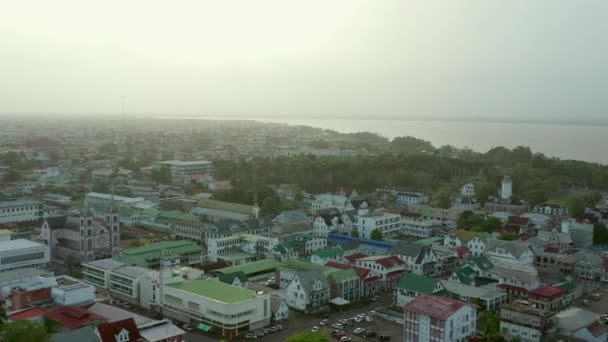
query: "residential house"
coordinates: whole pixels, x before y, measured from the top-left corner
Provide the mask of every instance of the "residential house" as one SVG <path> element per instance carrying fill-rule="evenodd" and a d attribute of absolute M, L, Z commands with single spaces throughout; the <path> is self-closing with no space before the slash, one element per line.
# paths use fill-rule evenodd
<path fill-rule="evenodd" d="M 355 266 L 363 267 L 371 269 L 373 273 L 381 278 L 382 284 L 382 288 L 386 290 L 392 289 L 399 281 L 405 272 L 406 263 L 396 256 L 390 255 L 377 255 L 373 256 L 368 256 L 355 260 Z"/>
<path fill-rule="evenodd" d="M 102 324 L 97 327 L 98 334 L 100 337 L 102 342 L 118 342 L 137 341 L 142 339 L 137 326 L 133 318 L 129 318 L 124 320 L 107 323 Z"/>
<path fill-rule="evenodd" d="M 538 231 L 537 238 L 544 242 L 545 242 L 544 246 L 551 246 L 555 247 L 559 250 L 563 250 L 564 251 L 572 248 L 573 243 L 571 235 L 568 233 L 558 232 L 555 228 L 550 231 L 541 231 L 543 230 Z"/>
<path fill-rule="evenodd" d="M 289 259 L 298 259 L 302 243 L 296 240 L 290 240 L 285 243 L 279 243 L 273 247 L 273 248 L 270 252 L 271 256 L 280 261 L 283 261 Z"/>
<path fill-rule="evenodd" d="M 429 246 L 407 241 L 398 241 L 390 253 L 396 256 L 405 262 L 406 270 L 419 275 L 431 276 L 435 274 L 435 270 L 438 260 L 437 258 Z"/>
<path fill-rule="evenodd" d="M 344 223 L 342 219 L 342 214 L 336 211 L 329 212 L 325 211 L 317 214 L 313 220 L 313 226 L 314 236 L 318 237 L 325 238 L 333 231 L 340 230 L 343 228 Z"/>
<path fill-rule="evenodd" d="M 344 254 L 344 252 L 341 247 L 337 246 L 336 247 L 332 247 L 320 250 L 312 254 L 311 258 L 311 262 L 315 264 L 322 265 L 330 261 L 341 262 Z"/>
<path fill-rule="evenodd" d="M 342 212 L 350 210 L 354 210 L 349 198 L 344 196 L 329 194 L 322 194 L 316 196 L 314 201 L 311 204 L 311 208 L 312 214 L 322 210 L 327 209 L 336 209 L 340 212 Z"/>
<path fill-rule="evenodd" d="M 304 312 L 324 310 L 329 304 L 330 298 L 330 286 L 326 278 L 320 270 L 308 270 L 306 271 L 297 271 L 294 277 L 286 288 L 286 297 L 287 303 L 290 307 Z"/>
<path fill-rule="evenodd" d="M 437 221 L 423 218 L 420 214 L 414 213 L 407 211 L 402 211 L 400 220 L 401 224 L 401 234 L 426 238 L 430 237 L 433 233 L 434 228 L 441 225 L 441 223 Z"/>
<path fill-rule="evenodd" d="M 562 205 L 550 203 L 540 203 L 533 207 L 532 213 L 546 215 L 544 216 L 548 217 L 547 226 L 549 228 L 558 228 L 561 222 L 569 217 L 569 212 L 567 207 Z"/>
<path fill-rule="evenodd" d="M 453 299 L 425 294 L 415 299 L 404 306 L 404 342 L 427 341 L 467 341 L 477 334 L 476 324 L 477 320 L 477 315 L 475 306 L 459 301 Z"/>
<path fill-rule="evenodd" d="M 354 188 L 344 187 L 340 187 L 336 190 L 335 195 L 348 198 L 351 199 L 357 198 L 359 196 L 357 192 Z"/>
<path fill-rule="evenodd" d="M 341 298 L 349 302 L 354 303 L 359 301 L 361 297 L 361 281 L 358 274 L 354 269 L 350 268 L 350 269 L 339 270 L 330 274 L 327 279 L 331 289 L 331 298 Z"/>
<path fill-rule="evenodd" d="M 568 336 L 591 342 L 605 342 L 608 338 L 608 328 L 599 321 L 596 313 L 577 307 L 572 307 L 555 314 L 555 328 L 561 333 Z"/>
<path fill-rule="evenodd" d="M 382 285 L 381 278 L 373 273 L 371 269 L 341 263 L 331 262 L 332 261 L 325 263 L 325 266 L 337 269 L 345 270 L 350 269 L 354 270 L 357 274 L 360 280 L 360 297 L 366 297 L 371 296 L 379 292 L 382 287 L 380 286 Z"/>
<path fill-rule="evenodd" d="M 499 291 L 494 284 L 489 284 L 479 287 L 469 285 L 448 280 L 440 280 L 441 284 L 445 290 L 447 296 L 454 299 L 480 306 L 487 310 L 494 309 L 507 302 L 508 298 L 507 294 L 503 291 Z"/>
<path fill-rule="evenodd" d="M 394 305 L 398 306 L 402 306 L 409 303 L 419 296 L 426 294 L 431 294 L 440 295 L 445 294 L 445 289 L 439 279 L 422 276 L 411 273 L 405 273 L 394 290 Z"/>
<path fill-rule="evenodd" d="M 529 244 L 524 242 L 497 240 L 489 240 L 483 254 L 495 264 L 498 265 L 514 265 L 512 266 L 520 265 L 533 267 L 534 254 Z"/>
<path fill-rule="evenodd" d="M 523 341 L 540 342 L 544 333 L 552 327 L 551 317 L 554 316 L 552 312 L 535 307 L 524 301 L 516 300 L 508 304 L 501 306 L 500 311 L 500 332 L 502 336 Z"/>
<path fill-rule="evenodd" d="M 574 267 L 575 269 L 575 273 L 577 278 L 587 280 L 600 281 L 604 272 L 605 259 L 599 255 L 591 252 L 587 253 L 584 253 L 584 256 L 581 260 L 577 261 Z"/>
<path fill-rule="evenodd" d="M 490 233 L 478 233 L 470 231 L 460 229 L 452 232 L 444 236 L 444 241 L 443 245 L 448 246 L 453 248 L 464 247 L 468 248 L 473 256 L 478 256 L 483 254 L 486 249 L 486 245 L 490 237 Z"/>
<path fill-rule="evenodd" d="M 246 275 L 242 271 L 238 271 L 236 272 L 224 274 L 220 274 L 217 279 L 222 282 L 230 285 L 235 286 L 246 288 L 248 283 L 248 279 Z"/>
<path fill-rule="evenodd" d="M 288 321 L 289 317 L 289 307 L 286 300 L 283 297 L 272 294 L 270 298 L 271 300 L 270 305 L 271 315 L 272 313 L 271 321 L 275 323 L 280 323 Z"/>

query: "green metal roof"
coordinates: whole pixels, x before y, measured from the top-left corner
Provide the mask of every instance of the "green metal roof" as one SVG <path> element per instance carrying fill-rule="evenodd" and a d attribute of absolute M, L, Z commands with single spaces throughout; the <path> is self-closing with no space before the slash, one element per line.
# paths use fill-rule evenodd
<path fill-rule="evenodd" d="M 428 294 L 433 294 L 437 285 L 439 282 L 439 280 L 432 278 L 421 276 L 411 273 L 406 273 L 400 280 L 398 286 L 399 288 L 409 290 L 416 292 Z"/>
<path fill-rule="evenodd" d="M 197 295 L 211 299 L 219 302 L 232 304 L 251 300 L 256 298 L 256 292 L 251 290 L 226 284 L 222 282 L 218 281 L 203 279 L 196 279 L 198 280 L 186 281 L 179 283 L 169 284 L 166 286 L 170 287 Z"/>
<path fill-rule="evenodd" d="M 482 255 L 483 256 L 474 256 L 469 258 L 468 260 L 473 263 L 483 271 L 487 270 L 493 267 L 492 263 L 487 257 Z"/>
<path fill-rule="evenodd" d="M 281 262 L 274 259 L 266 259 L 250 263 L 234 266 L 219 269 L 212 271 L 217 273 L 226 274 L 237 272 L 242 272 L 249 277 L 250 275 L 266 271 L 271 272 L 280 266 L 281 266 Z"/>
<path fill-rule="evenodd" d="M 346 280 L 357 279 L 359 278 L 357 272 L 353 269 L 344 269 L 346 270 L 342 270 L 331 273 L 330 277 L 335 283 L 339 283 L 344 281 Z"/>
<path fill-rule="evenodd" d="M 135 248 L 124 250 L 119 254 L 119 260 L 126 263 L 139 266 L 146 266 L 148 262 L 147 260 L 161 257 L 161 251 L 166 250 L 170 251 L 173 255 L 180 254 L 201 253 L 203 249 L 194 242 L 186 240 L 179 240 L 175 241 L 166 241 L 150 244 Z"/>
<path fill-rule="evenodd" d="M 246 282 L 247 280 L 247 276 L 241 271 L 236 272 L 227 274 L 220 274 L 219 277 L 219 281 L 220 281 L 227 284 L 232 284 L 235 278 L 237 278 L 242 282 Z"/>
<path fill-rule="evenodd" d="M 475 279 L 475 271 L 469 266 L 465 266 L 458 269 L 455 272 L 457 276 L 461 283 L 469 285 L 473 284 Z"/>
<path fill-rule="evenodd" d="M 149 208 L 142 211 L 142 215 L 153 217 L 157 217 L 163 212 L 161 211 L 153 208 Z"/>
<path fill-rule="evenodd" d="M 572 282 L 565 282 L 558 285 L 556 286 L 566 291 L 568 293 L 575 291 L 576 287 L 576 285 Z"/>
<path fill-rule="evenodd" d="M 325 277 L 326 277 L 335 272 L 339 271 L 339 269 L 335 268 L 328 267 L 320 265 L 314 264 L 308 261 L 290 259 L 283 262 L 279 269 L 290 272 L 294 273 L 299 271 L 312 270 L 318 270 L 322 271 Z"/>
<path fill-rule="evenodd" d="M 344 252 L 341 247 L 336 246 L 318 251 L 316 253 L 320 258 L 325 259 L 327 258 L 339 256 L 343 254 Z"/>
<path fill-rule="evenodd" d="M 193 215 L 188 214 L 178 211 L 162 211 L 158 217 L 160 219 L 164 219 L 171 220 L 175 219 L 185 221 L 193 221 L 197 222 L 199 221 L 197 217 Z"/>

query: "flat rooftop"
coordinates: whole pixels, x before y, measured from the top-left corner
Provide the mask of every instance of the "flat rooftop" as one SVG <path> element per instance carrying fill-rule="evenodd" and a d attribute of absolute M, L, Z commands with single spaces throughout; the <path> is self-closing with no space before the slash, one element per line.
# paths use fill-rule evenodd
<path fill-rule="evenodd" d="M 216 273 L 227 274 L 242 271 L 246 275 L 250 275 L 258 273 L 263 272 L 269 273 L 275 271 L 282 263 L 274 259 L 266 259 L 254 262 L 235 266 L 218 269 L 213 271 Z"/>
<path fill-rule="evenodd" d="M 16 240 L 4 241 L 0 241 L 0 252 L 14 251 L 27 248 L 31 248 L 48 247 L 46 245 L 32 241 L 24 239 L 18 239 Z"/>
<path fill-rule="evenodd" d="M 22 198 L 18 198 L 20 199 L 15 199 L 1 200 L 0 203 L 0 208 L 12 207 L 28 205 L 37 205 L 42 204 L 42 202 L 37 200 Z"/>
<path fill-rule="evenodd" d="M 250 300 L 256 298 L 256 292 L 251 290 L 229 285 L 218 281 L 203 279 L 196 279 L 198 280 L 188 281 L 167 285 L 167 286 L 213 300 L 224 303 L 232 304 Z"/>
<path fill-rule="evenodd" d="M 97 260 L 84 263 L 84 265 L 88 265 L 106 270 L 113 270 L 121 267 L 126 265 L 125 263 L 112 259 L 100 259 L 102 260 Z"/>

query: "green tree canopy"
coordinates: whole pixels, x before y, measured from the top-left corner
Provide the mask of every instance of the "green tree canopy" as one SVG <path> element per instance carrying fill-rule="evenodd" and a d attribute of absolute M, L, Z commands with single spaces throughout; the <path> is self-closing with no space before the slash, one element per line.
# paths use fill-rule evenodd
<path fill-rule="evenodd" d="M 602 224 L 594 224 L 593 237 L 593 244 L 602 245 L 608 245 L 608 230 L 606 226 Z"/>
<path fill-rule="evenodd" d="M 374 229 L 371 233 L 370 239 L 371 238 L 373 240 L 377 240 L 379 241 L 383 239 L 383 237 L 382 232 L 378 229 Z"/>
<path fill-rule="evenodd" d="M 12 168 L 10 168 L 6 173 L 4 176 L 4 181 L 9 182 L 15 182 L 20 180 L 21 179 L 21 175 L 20 172 Z"/>
<path fill-rule="evenodd" d="M 101 193 L 106 193 L 106 194 L 111 192 L 111 190 L 108 183 L 104 181 L 96 181 L 93 186 L 91 190 L 91 191 Z"/>
<path fill-rule="evenodd" d="M 545 202 L 548 200 L 548 190 L 538 188 L 528 191 L 525 196 L 530 208 L 532 208 L 538 204 Z"/>
<path fill-rule="evenodd" d="M 430 153 L 434 152 L 436 150 L 430 142 L 420 139 L 408 136 L 404 137 L 397 137 L 392 140 L 390 144 L 390 150 L 395 153 L 411 154 Z"/>
<path fill-rule="evenodd" d="M 517 235 L 515 233 L 509 232 L 502 232 L 498 238 L 499 239 L 501 240 L 512 241 L 516 239 L 517 239 Z"/>
<path fill-rule="evenodd" d="M 1 334 L 3 342 L 21 342 L 25 341 L 32 342 L 44 342 L 51 341 L 51 337 L 47 331 L 47 327 L 43 324 L 25 320 L 17 320 L 17 321 L 4 324 Z"/>
<path fill-rule="evenodd" d="M 359 237 L 359 233 L 358 230 L 353 229 L 351 232 L 351 236 L 357 238 Z"/>
<path fill-rule="evenodd" d="M 483 204 L 488 201 L 488 200 L 491 196 L 495 196 L 498 194 L 496 186 L 492 183 L 486 183 L 481 183 L 476 185 L 475 188 L 475 192 L 476 198 L 478 203 Z"/>
<path fill-rule="evenodd" d="M 288 337 L 286 341 L 289 342 L 329 342 L 329 338 L 324 334 L 320 332 L 307 332 L 299 334 Z"/>
<path fill-rule="evenodd" d="M 163 184 L 171 184 L 172 182 L 172 175 L 169 167 L 164 165 L 161 168 L 152 172 L 152 178 L 155 182 Z"/>
<path fill-rule="evenodd" d="M 570 196 L 566 199 L 565 203 L 568 209 L 571 216 L 576 217 L 580 217 L 584 215 L 585 207 L 585 200 L 586 199 L 581 196 Z"/>

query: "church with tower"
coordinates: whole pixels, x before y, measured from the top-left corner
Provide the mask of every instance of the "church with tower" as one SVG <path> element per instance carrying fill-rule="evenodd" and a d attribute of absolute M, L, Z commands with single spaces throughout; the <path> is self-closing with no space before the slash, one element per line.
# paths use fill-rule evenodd
<path fill-rule="evenodd" d="M 49 217 L 44 220 L 38 240 L 50 246 L 52 260 L 63 260 L 68 257 L 74 257 L 83 262 L 114 257 L 120 253 L 120 231 L 118 211 L 115 207 L 101 215 L 87 207 L 65 215 Z"/>

